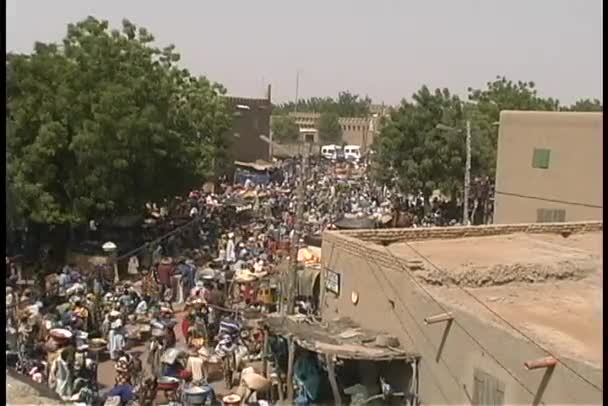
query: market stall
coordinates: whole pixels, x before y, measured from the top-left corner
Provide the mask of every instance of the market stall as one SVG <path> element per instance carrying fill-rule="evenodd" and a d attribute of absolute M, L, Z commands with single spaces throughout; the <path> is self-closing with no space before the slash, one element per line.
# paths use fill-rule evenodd
<path fill-rule="evenodd" d="M 296 397 L 299 404 L 325 403 L 330 402 L 340 406 L 344 400 L 352 402 L 367 397 L 384 396 L 387 401 L 392 397 L 399 397 L 411 401 L 417 398 L 417 364 L 420 357 L 416 351 L 402 348 L 397 339 L 391 336 L 365 329 L 346 318 L 337 319 L 325 324 L 315 322 L 304 316 L 282 316 L 278 315 L 266 317 L 264 325 L 269 336 L 269 346 L 274 365 L 278 398 L 293 402 Z M 392 389 L 387 393 L 381 389 L 382 385 Z M 399 380 L 393 379 L 397 376 L 403 377 Z M 389 383 L 389 377 L 393 378 Z"/>

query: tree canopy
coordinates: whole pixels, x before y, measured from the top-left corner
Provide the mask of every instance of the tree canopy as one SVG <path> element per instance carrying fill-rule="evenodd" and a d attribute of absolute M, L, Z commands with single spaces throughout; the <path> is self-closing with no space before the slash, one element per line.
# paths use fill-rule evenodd
<path fill-rule="evenodd" d="M 580 99 L 572 105 L 561 109 L 567 111 L 580 112 L 603 112 L 603 106 L 600 100 L 596 99 Z"/>
<path fill-rule="evenodd" d="M 501 110 L 592 111 L 603 111 L 600 100 L 584 99 L 569 107 L 560 106 L 558 99 L 540 97 L 533 82 L 514 82 L 498 75 L 495 80 L 488 82 L 483 89 L 469 89 L 468 100 L 464 101 L 453 95 L 446 89 L 437 89 L 433 92 L 425 86 L 413 95 L 411 101 L 403 100 L 401 104 L 383 124 L 381 131 L 374 141 L 375 159 L 373 163 L 374 171 L 380 182 L 397 184 L 406 193 L 422 192 L 428 196 L 435 188 L 454 195 L 463 189 L 465 150 L 464 128 L 466 119 L 470 121 L 472 130 L 471 143 L 471 178 L 478 176 L 493 176 L 496 168 L 497 126 Z M 441 123 L 459 131 L 440 131 L 435 127 Z"/>
<path fill-rule="evenodd" d="M 273 137 L 280 142 L 293 142 L 298 140 L 299 134 L 299 128 L 296 122 L 294 117 L 285 115 L 283 116 L 277 116 L 273 117 L 271 127 L 273 133 Z"/>
<path fill-rule="evenodd" d="M 7 118 L 13 127 L 7 143 L 7 172 L 21 212 L 29 219 L 37 222 L 55 224 L 79 222 L 100 215 L 124 214 L 140 210 L 147 201 L 156 201 L 182 193 L 194 185 L 199 185 L 212 169 L 212 163 L 226 152 L 225 132 L 231 127 L 230 115 L 223 98 L 225 88 L 202 77 L 196 77 L 176 65 L 180 58 L 173 45 L 160 49 L 151 45 L 155 38 L 145 29 L 123 19 L 122 30 L 110 30 L 108 22 L 90 18 L 69 26 L 62 45 L 36 43 L 32 55 L 7 55 L 7 70 L 11 72 L 7 85 Z"/>
<path fill-rule="evenodd" d="M 404 192 L 415 193 L 422 191 L 429 196 L 434 189 L 440 188 L 447 191 L 453 190 L 459 177 L 463 173 L 464 153 L 463 137 L 461 133 L 442 131 L 436 128 L 437 124 L 442 123 L 448 126 L 459 127 L 463 117 L 462 101 L 446 89 L 438 89 L 433 92 L 424 85 L 412 98 L 412 102 L 404 100 L 399 108 L 393 112 L 391 119 L 383 126 L 380 136 L 375 139 L 376 160 L 375 165 L 376 172 L 382 182 L 389 183 L 395 182 Z"/>
<path fill-rule="evenodd" d="M 338 143 L 342 141 L 342 130 L 339 122 L 339 118 L 338 114 L 334 113 L 322 113 L 319 118 L 317 127 L 319 134 L 320 140 L 325 143 Z"/>
<path fill-rule="evenodd" d="M 362 98 L 359 95 L 353 94 L 348 91 L 339 92 L 337 99 L 330 97 L 321 98 L 317 97 L 298 100 L 297 107 L 298 112 L 334 113 L 341 117 L 364 117 L 368 115 L 372 100 L 368 97 Z M 287 114 L 296 110 L 296 103 L 292 101 L 286 103 L 280 104 L 273 107 L 273 113 L 279 115 Z"/>

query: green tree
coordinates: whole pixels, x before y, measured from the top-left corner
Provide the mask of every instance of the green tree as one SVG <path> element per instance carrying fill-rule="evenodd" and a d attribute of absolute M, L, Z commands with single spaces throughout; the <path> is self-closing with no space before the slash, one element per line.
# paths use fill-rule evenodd
<path fill-rule="evenodd" d="M 346 91 L 338 93 L 337 108 L 336 114 L 342 117 L 364 117 L 369 114 L 369 110 L 372 100 L 368 97 L 362 98 L 358 95 Z"/>
<path fill-rule="evenodd" d="M 384 183 L 395 184 L 405 193 L 415 193 L 422 192 L 427 199 L 435 189 L 440 189 L 446 193 L 453 193 L 462 188 L 462 181 L 464 174 L 464 139 L 462 133 L 441 131 L 435 127 L 440 123 L 456 128 L 463 128 L 464 115 L 461 100 L 446 89 L 431 91 L 424 85 L 419 91 L 412 96 L 412 101 L 403 100 L 400 107 L 392 112 L 390 119 L 384 124 L 379 135 L 375 140 L 374 150 L 376 151 L 373 167 L 376 176 Z"/>
<path fill-rule="evenodd" d="M 339 118 L 338 114 L 334 113 L 322 113 L 319 119 L 317 127 L 321 141 L 324 143 L 340 143 L 342 140 L 342 130 L 339 122 Z"/>
<path fill-rule="evenodd" d="M 368 115 L 372 101 L 369 97 L 361 98 L 359 95 L 353 94 L 348 91 L 339 92 L 337 99 L 329 97 L 322 98 L 316 97 L 298 100 L 297 111 L 302 112 L 327 113 L 333 113 L 337 114 L 341 117 L 364 117 Z M 272 107 L 275 114 L 287 114 L 294 111 L 297 108 L 295 102 L 292 101 Z"/>
<path fill-rule="evenodd" d="M 574 105 L 567 107 L 562 108 L 563 111 L 582 112 L 603 112 L 603 106 L 601 101 L 597 99 L 581 99 L 576 101 Z"/>
<path fill-rule="evenodd" d="M 212 163 L 225 153 L 227 147 L 224 135 L 230 127 L 230 115 L 223 99 L 224 89 L 202 77 L 196 78 L 176 65 L 180 58 L 171 45 L 162 49 L 151 46 L 154 38 L 147 30 L 124 19 L 121 30 L 110 30 L 107 22 L 90 17 L 76 24 L 70 24 L 63 45 L 36 43 L 32 55 L 14 55 L 6 58 L 12 77 L 8 95 L 8 108 L 14 135 L 9 140 L 7 169 L 21 212 L 30 220 L 42 223 L 59 224 L 80 222 L 90 218 L 139 211 L 146 201 L 157 201 L 183 192 L 202 181 L 213 170 Z"/>
<path fill-rule="evenodd" d="M 293 142 L 298 140 L 299 136 L 299 128 L 293 116 L 282 115 L 273 117 L 271 128 L 273 133 L 273 138 L 280 142 Z"/>

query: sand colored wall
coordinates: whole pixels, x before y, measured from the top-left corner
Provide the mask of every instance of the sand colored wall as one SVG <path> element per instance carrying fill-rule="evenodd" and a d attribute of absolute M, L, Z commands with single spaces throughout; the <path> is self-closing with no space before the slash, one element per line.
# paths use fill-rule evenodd
<path fill-rule="evenodd" d="M 353 237 L 362 240 L 379 244 L 386 242 L 390 243 L 400 241 L 417 241 L 431 239 L 449 239 L 471 237 L 477 237 L 518 233 L 552 233 L 559 234 L 565 232 L 590 232 L 603 230 L 603 221 L 587 221 L 585 222 L 549 223 L 496 224 L 498 225 L 483 225 L 471 227 L 440 227 L 418 228 L 401 228 L 370 230 L 364 230 L 342 231 L 341 234 Z"/>
<path fill-rule="evenodd" d="M 549 404 L 602 404 L 602 396 L 559 364 L 550 377 L 544 378 L 545 370 L 528 371 L 524 367 L 524 362 L 544 357 L 545 353 L 521 337 L 485 323 L 481 320 L 449 307 L 458 323 L 466 329 L 473 339 L 454 323 L 447 333 L 440 356 L 438 354 L 445 332 L 446 323 L 425 326 L 424 317 L 442 313 L 442 308 L 428 297 L 413 281 L 406 269 L 409 258 L 397 258 L 375 243 L 400 233 L 400 239 L 453 238 L 459 234 L 484 232 L 482 227 L 449 228 L 342 232 L 327 232 L 323 234 L 322 259 L 323 268 L 341 273 L 341 291 L 339 297 L 323 289 L 321 304 L 322 315 L 326 319 L 347 316 L 366 327 L 396 335 L 404 346 L 410 346 L 421 354 L 419 395 L 423 404 L 470 404 L 473 396 L 473 368 L 479 368 L 502 381 L 505 386 L 504 404 L 534 404 L 536 400 Z M 565 360 L 601 388 L 603 371 L 573 360 Z M 602 223 L 578 223 L 569 227 L 574 231 L 600 227 Z M 543 226 L 558 233 L 567 224 Z M 360 295 L 357 305 L 352 304 L 351 295 L 354 290 Z M 507 225 L 492 232 L 510 233 Z M 531 393 L 521 387 L 517 380 L 521 381 Z M 486 348 L 487 352 L 473 341 L 478 341 Z M 504 370 L 498 363 L 499 361 L 514 377 Z M 543 391 L 543 378 L 548 382 Z M 326 276 L 322 273 L 322 288 Z M 357 233 L 366 240 L 355 238 Z"/>
<path fill-rule="evenodd" d="M 537 209 L 566 209 L 566 221 L 602 220 L 603 190 L 603 113 L 564 112 L 502 111 L 500 117 L 496 179 L 496 193 L 494 223 L 537 222 Z M 534 148 L 550 149 L 549 169 L 533 168 L 532 164 Z M 530 198 L 531 197 L 561 201 L 553 202 Z M 582 203 L 588 206 L 569 204 L 563 202 Z"/>

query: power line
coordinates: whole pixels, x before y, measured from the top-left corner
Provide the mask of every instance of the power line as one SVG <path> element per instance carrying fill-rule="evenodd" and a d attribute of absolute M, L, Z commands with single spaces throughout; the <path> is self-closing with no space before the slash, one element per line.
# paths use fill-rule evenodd
<path fill-rule="evenodd" d="M 498 195 L 502 195 L 522 198 L 525 199 L 536 200 L 563 204 L 575 206 L 579 206 L 592 208 L 603 209 L 603 206 L 596 205 L 585 203 L 576 202 L 553 199 L 543 198 L 535 196 L 526 195 L 495 190 L 494 193 Z"/>
<path fill-rule="evenodd" d="M 528 393 L 533 396 L 535 396 L 534 391 L 530 389 L 512 372 L 505 366 L 466 329 L 455 319 L 453 319 L 454 324 L 462 329 L 469 338 L 483 350 L 503 369 Z M 389 284 L 395 295 L 403 307 L 407 309 L 407 307 L 401 300 L 399 291 L 398 293 L 385 275 L 385 279 Z M 434 298 L 432 294 L 423 288 L 421 289 L 445 312 L 449 311 L 440 303 Z M 442 359 L 443 363 L 447 368 L 449 373 L 459 386 L 460 384 L 459 380 L 455 379 L 446 362 Z M 413 281 L 413 275 L 407 269 L 406 271 Z M 419 328 L 424 336 L 429 342 L 430 340 L 424 333 L 420 327 Z M 418 327 L 415 317 L 410 313 L 416 324 Z M 401 265 L 397 258 L 392 257 Z M 414 281 L 417 285 L 419 282 Z"/>
<path fill-rule="evenodd" d="M 437 351 L 431 340 L 424 332 L 422 327 L 416 322 L 416 318 L 409 309 L 407 305 L 401 300 L 400 295 L 397 294 L 391 284 L 382 272 L 381 268 L 373 258 L 372 259 L 391 288 L 397 299 L 412 319 L 414 323 L 428 343 L 433 349 L 433 351 Z M 412 343 L 416 341 L 411 335 L 396 311 L 394 308 L 391 309 L 400 325 L 402 330 L 404 331 Z M 451 370 L 444 359 L 440 358 L 443 364 L 446 368 L 450 376 L 460 388 L 461 383 Z M 367 258 L 364 258 L 368 266 L 382 291 L 386 294 L 381 282 L 372 266 L 368 263 Z M 448 398 L 441 389 L 441 382 L 429 368 L 431 375 L 438 385 L 438 388 L 445 400 L 448 400 Z M 423 361 L 427 361 L 424 357 L 420 357 L 421 362 Z M 469 396 L 465 389 L 465 396 Z"/>
<path fill-rule="evenodd" d="M 130 251 L 116 258 L 117 261 L 127 258 L 134 254 L 143 250 L 152 245 L 156 244 L 173 235 L 179 232 L 192 225 L 201 219 L 202 215 L 195 218 L 187 223 L 178 227 L 156 239 L 146 243 L 141 246 Z"/>
<path fill-rule="evenodd" d="M 530 389 L 511 371 L 505 366 L 482 344 L 461 324 L 454 318 L 452 320 L 456 326 L 460 328 L 472 341 L 484 351 L 506 372 L 525 390 L 531 395 L 535 397 L 535 393 Z M 398 258 L 397 258 L 386 248 L 387 252 L 389 253 L 408 275 L 413 282 L 432 300 L 440 307 L 443 312 L 449 312 L 449 310 L 441 303 L 425 288 L 419 283 L 407 268 L 402 265 Z M 398 292 L 395 292 L 398 298 L 399 297 Z"/>
<path fill-rule="evenodd" d="M 492 309 L 485 303 L 470 292 L 457 284 L 455 286 L 474 300 L 496 317 L 501 320 L 512 329 L 516 331 L 538 348 L 554 358 L 559 359 L 557 356 L 530 337 L 507 320 L 498 313 Z M 410 276 L 415 283 L 425 291 L 429 297 L 433 300 L 445 311 L 447 311 L 438 300 L 433 297 L 415 278 L 411 273 L 386 246 L 386 250 L 396 261 Z M 562 360 L 560 359 L 560 363 L 578 377 L 585 382 L 600 392 L 603 393 L 602 389 L 585 377 L 579 373 Z M 436 265 L 425 256 L 413 247 L 408 242 L 404 242 L 405 244 L 409 248 L 428 263 L 436 270 L 445 275 L 448 274 Z M 461 326 L 463 330 L 467 330 Z M 471 335 L 471 339 L 475 339 Z"/>

